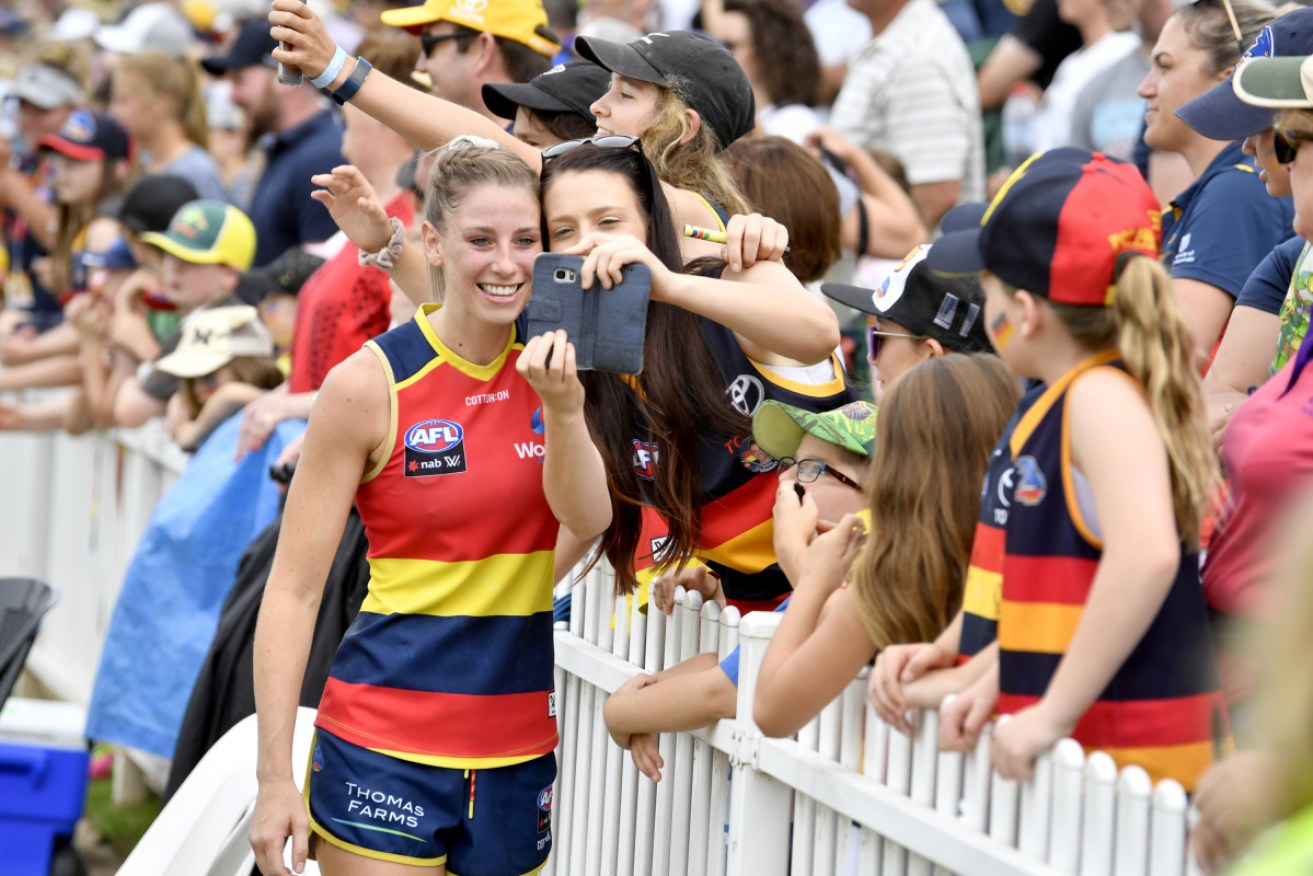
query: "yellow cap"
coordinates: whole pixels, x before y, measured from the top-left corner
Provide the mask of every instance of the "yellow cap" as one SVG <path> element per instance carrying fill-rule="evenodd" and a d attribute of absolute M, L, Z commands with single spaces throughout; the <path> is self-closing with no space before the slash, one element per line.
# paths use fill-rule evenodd
<path fill-rule="evenodd" d="M 547 18 L 541 0 L 428 0 L 421 6 L 385 10 L 381 15 L 382 22 L 387 25 L 405 29 L 412 33 L 419 33 L 425 25 L 440 21 L 444 21 L 521 43 L 550 58 L 561 50 L 560 44 L 545 36 L 539 30 L 546 30 Z"/>

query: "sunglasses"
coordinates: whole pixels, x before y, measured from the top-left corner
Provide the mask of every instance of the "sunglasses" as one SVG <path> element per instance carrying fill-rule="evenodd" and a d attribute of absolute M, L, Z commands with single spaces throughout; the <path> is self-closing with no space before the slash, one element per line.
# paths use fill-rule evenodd
<path fill-rule="evenodd" d="M 543 150 L 541 154 L 543 160 L 548 160 L 567 153 L 586 144 L 590 144 L 600 148 L 617 149 L 629 149 L 636 146 L 641 153 L 641 144 L 638 137 L 619 135 L 604 135 L 606 136 L 576 139 L 563 141 L 552 145 Z"/>
<path fill-rule="evenodd" d="M 881 331 L 877 325 L 868 327 L 866 336 L 867 342 L 867 352 L 868 360 L 874 362 L 879 356 L 886 339 L 897 337 L 923 341 L 924 336 L 902 333 Z"/>
<path fill-rule="evenodd" d="M 778 461 L 778 468 L 781 473 L 796 465 L 797 469 L 796 477 L 798 482 L 806 484 L 815 482 L 823 474 L 827 474 L 844 484 L 858 490 L 862 489 L 861 485 L 821 460 L 808 458 L 797 460 L 791 457 L 784 457 Z"/>
<path fill-rule="evenodd" d="M 433 48 L 442 43 L 451 40 L 470 39 L 478 36 L 478 32 L 454 32 L 456 33 L 434 34 L 421 34 L 420 38 L 423 54 L 426 56 L 432 52 Z"/>
<path fill-rule="evenodd" d="M 1292 164 L 1295 160 L 1301 145 L 1306 142 L 1313 142 L 1313 132 L 1290 130 L 1276 130 L 1273 144 L 1275 157 L 1278 163 L 1285 165 Z"/>

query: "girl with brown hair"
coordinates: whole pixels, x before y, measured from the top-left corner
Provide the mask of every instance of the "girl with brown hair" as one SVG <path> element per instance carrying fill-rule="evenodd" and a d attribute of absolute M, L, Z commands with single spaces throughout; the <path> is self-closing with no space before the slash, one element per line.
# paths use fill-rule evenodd
<path fill-rule="evenodd" d="M 807 542 L 818 526 L 816 506 L 810 496 L 799 501 L 792 477 L 782 477 L 775 508 L 777 550 L 799 555 L 793 596 L 768 649 L 759 674 L 753 718 L 768 736 L 790 736 L 819 713 L 880 650 L 942 630 L 961 604 L 981 483 L 992 447 L 1017 403 L 1018 389 L 1003 363 L 994 356 L 949 354 L 919 364 L 898 379 L 884 397 L 876 427 L 875 451 L 863 479 L 871 521 L 864 544 L 856 515 L 846 515 L 836 526 Z"/>
<path fill-rule="evenodd" d="M 165 173 L 184 177 L 194 185 L 200 198 L 212 200 L 228 200 L 218 162 L 208 152 L 208 130 L 206 108 L 198 71 L 191 59 L 170 57 L 158 51 L 121 57 L 113 73 L 109 112 L 128 132 L 136 144 L 138 164 L 145 173 Z"/>

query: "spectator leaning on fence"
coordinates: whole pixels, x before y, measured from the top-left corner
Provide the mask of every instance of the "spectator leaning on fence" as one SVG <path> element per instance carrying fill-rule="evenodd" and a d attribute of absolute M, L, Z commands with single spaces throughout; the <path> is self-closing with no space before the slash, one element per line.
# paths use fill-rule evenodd
<path fill-rule="evenodd" d="M 1216 495 L 1220 475 L 1206 433 L 1192 344 L 1158 257 L 1158 204 L 1134 167 L 1071 147 L 1038 154 L 1016 171 L 992 204 L 963 207 L 977 223 L 944 236 L 930 252 L 930 267 L 955 274 L 983 269 L 987 324 L 1000 355 L 1016 375 L 1041 379 L 1047 386 L 1022 417 L 1009 440 L 1013 471 L 1010 508 L 990 573 L 968 581 L 965 607 L 998 605 L 998 659 L 980 653 L 981 676 L 941 712 L 941 744 L 966 745 L 995 710 L 1013 718 L 995 730 L 992 759 L 1004 778 L 1027 778 L 1037 755 L 1065 736 L 1145 768 L 1154 780 L 1170 776 L 1191 789 L 1218 752 L 1229 747 L 1227 724 L 1198 576 L 1198 542 L 1202 519 Z M 941 645 L 941 665 L 952 657 Z"/>

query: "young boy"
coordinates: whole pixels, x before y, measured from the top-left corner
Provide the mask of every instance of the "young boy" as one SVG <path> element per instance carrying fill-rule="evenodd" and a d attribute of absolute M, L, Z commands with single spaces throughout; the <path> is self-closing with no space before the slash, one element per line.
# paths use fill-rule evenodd
<path fill-rule="evenodd" d="M 806 491 L 816 504 L 820 529 L 864 508 L 861 481 L 866 462 L 874 449 L 876 410 L 869 402 L 855 402 L 820 415 L 772 401 L 765 402 L 753 418 L 754 443 L 778 463 L 781 483 Z M 723 718 L 734 718 L 736 711 L 739 653 L 737 649 L 722 662 L 714 653 L 701 654 L 656 675 L 638 675 L 615 691 L 605 705 L 604 716 L 612 737 L 620 747 L 630 749 L 636 766 L 653 781 L 659 781 L 662 762 L 657 750 L 657 733 L 696 729 Z M 776 544 L 779 562 L 788 577 L 795 578 L 801 546 Z"/>

